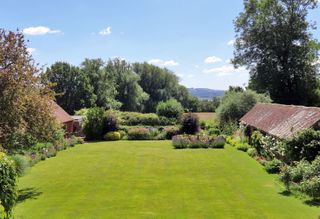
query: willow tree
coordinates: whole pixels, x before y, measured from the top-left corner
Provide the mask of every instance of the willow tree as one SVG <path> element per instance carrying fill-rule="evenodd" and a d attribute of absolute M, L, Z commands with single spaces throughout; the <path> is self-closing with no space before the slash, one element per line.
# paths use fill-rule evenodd
<path fill-rule="evenodd" d="M 249 88 L 261 93 L 269 93 L 274 102 L 288 104 L 298 104 L 311 105 L 315 104 L 318 100 L 316 93 L 317 83 L 317 66 L 315 65 L 317 58 L 319 49 L 319 45 L 312 35 L 312 29 L 316 27 L 307 20 L 309 10 L 314 9 L 317 5 L 317 0 L 244 0 L 244 10 L 235 20 L 236 39 L 233 63 L 236 67 L 245 66 L 249 69 L 250 75 Z"/>

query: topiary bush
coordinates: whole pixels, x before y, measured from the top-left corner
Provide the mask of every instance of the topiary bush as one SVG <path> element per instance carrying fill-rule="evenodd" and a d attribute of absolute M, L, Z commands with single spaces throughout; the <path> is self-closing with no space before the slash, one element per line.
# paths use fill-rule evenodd
<path fill-rule="evenodd" d="M 104 135 L 104 139 L 107 141 L 117 141 L 121 139 L 121 135 L 120 132 L 112 131 L 113 132 L 109 132 Z"/>
<path fill-rule="evenodd" d="M 159 102 L 156 108 L 156 111 L 159 116 L 161 116 L 169 118 L 173 118 L 178 120 L 181 116 L 183 114 L 184 110 L 180 102 L 179 102 L 175 99 L 170 99 L 169 101 L 163 102 L 164 101 Z"/>
<path fill-rule="evenodd" d="M 187 113 L 182 116 L 181 123 L 181 131 L 182 133 L 191 134 L 191 135 L 196 134 L 199 130 L 200 126 L 199 121 L 199 117 L 195 114 L 191 113 Z"/>
<path fill-rule="evenodd" d="M 30 166 L 29 160 L 24 156 L 22 155 L 17 154 L 12 156 L 11 155 L 11 159 L 14 161 L 16 172 L 19 175 L 17 176 L 22 176 L 24 175 L 26 171 Z"/>
<path fill-rule="evenodd" d="M 5 209 L 5 211 L 9 216 L 11 213 L 12 209 L 16 202 L 17 196 L 17 174 L 15 168 L 14 162 L 7 157 L 4 153 L 0 152 L 0 200 L 2 204 Z"/>

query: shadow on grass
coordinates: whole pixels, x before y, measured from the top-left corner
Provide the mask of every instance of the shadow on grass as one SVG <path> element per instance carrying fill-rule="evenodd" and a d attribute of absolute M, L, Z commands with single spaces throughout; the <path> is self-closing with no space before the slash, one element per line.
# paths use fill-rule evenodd
<path fill-rule="evenodd" d="M 37 190 L 39 189 L 29 187 L 29 188 L 20 189 L 18 192 L 17 204 L 18 203 L 20 203 L 25 201 L 29 199 L 38 199 L 36 198 L 42 194 L 43 193 Z"/>
<path fill-rule="evenodd" d="M 301 200 L 305 200 L 302 202 L 307 205 L 312 206 L 320 207 L 320 199 L 310 199 L 306 200 L 307 198 L 306 196 L 302 196 L 302 195 L 298 193 L 285 190 L 283 191 L 278 193 L 281 195 L 289 197 L 290 196 L 301 199 Z M 320 215 L 319 218 L 320 219 Z"/>
<path fill-rule="evenodd" d="M 304 203 L 310 206 L 315 206 L 319 207 L 320 205 L 320 199 L 313 199 L 305 201 L 304 202 Z"/>

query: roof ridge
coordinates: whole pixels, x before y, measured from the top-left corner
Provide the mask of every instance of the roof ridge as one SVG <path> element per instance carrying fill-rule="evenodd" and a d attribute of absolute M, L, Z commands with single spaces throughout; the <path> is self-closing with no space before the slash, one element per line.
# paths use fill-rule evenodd
<path fill-rule="evenodd" d="M 291 104 L 292 105 L 287 104 L 271 103 L 258 103 L 255 105 L 272 105 L 282 107 L 287 107 L 298 108 L 311 109 L 315 109 L 320 110 L 320 107 L 312 106 L 297 105 Z"/>

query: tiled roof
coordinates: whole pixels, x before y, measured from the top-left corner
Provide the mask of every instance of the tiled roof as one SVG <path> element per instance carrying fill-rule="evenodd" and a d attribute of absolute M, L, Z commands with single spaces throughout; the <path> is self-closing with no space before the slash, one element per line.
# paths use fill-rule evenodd
<path fill-rule="evenodd" d="M 56 118 L 59 122 L 64 123 L 68 122 L 73 121 L 73 119 L 64 109 L 59 106 L 56 102 L 52 101 L 52 105 L 54 114 Z"/>
<path fill-rule="evenodd" d="M 284 139 L 289 138 L 294 134 L 302 130 L 313 127 L 320 121 L 320 108 L 316 107 L 308 107 L 291 105 L 271 104 L 266 104 L 258 103 L 245 115 L 240 119 L 240 122 L 249 125 L 258 129 L 268 134 Z"/>

